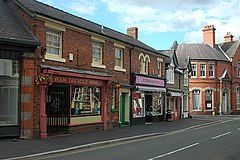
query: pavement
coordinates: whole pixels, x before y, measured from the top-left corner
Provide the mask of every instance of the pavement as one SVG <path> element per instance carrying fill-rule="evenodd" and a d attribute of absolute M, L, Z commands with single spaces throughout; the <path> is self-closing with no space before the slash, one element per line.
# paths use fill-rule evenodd
<path fill-rule="evenodd" d="M 157 122 L 153 123 L 130 126 L 122 128 L 117 128 L 106 130 L 99 130 L 88 132 L 84 132 L 72 134 L 67 134 L 53 137 L 49 137 L 46 139 L 24 140 L 19 139 L 7 138 L 0 138 L 0 159 L 6 159 L 10 160 L 17 159 L 34 158 L 34 156 L 39 155 L 52 154 L 50 153 L 62 152 L 76 149 L 89 148 L 96 146 L 112 143 L 115 143 L 123 141 L 127 141 L 135 139 L 139 139 L 151 136 L 161 135 L 176 131 L 183 131 L 199 127 L 210 125 L 216 123 L 220 123 L 221 121 L 230 119 L 233 117 L 207 116 L 193 116 L 193 118 L 186 119 L 182 119 L 177 121 L 167 122 Z"/>

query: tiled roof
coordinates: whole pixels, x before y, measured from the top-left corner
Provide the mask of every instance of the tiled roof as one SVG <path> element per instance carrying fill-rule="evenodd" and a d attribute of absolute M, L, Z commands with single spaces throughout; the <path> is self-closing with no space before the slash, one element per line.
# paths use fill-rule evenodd
<path fill-rule="evenodd" d="M 165 59 L 165 63 L 167 64 L 171 63 L 174 53 L 174 50 L 172 49 L 168 49 L 170 50 L 160 50 L 159 52 L 164 55 L 168 57 Z"/>
<path fill-rule="evenodd" d="M 230 58 L 234 57 L 235 54 L 240 44 L 240 42 L 238 39 L 237 41 L 227 42 L 218 44 L 221 48 Z"/>
<path fill-rule="evenodd" d="M 188 67 L 189 61 L 189 57 L 178 56 L 177 54 L 177 56 L 180 70 L 181 69 L 187 69 Z"/>
<path fill-rule="evenodd" d="M 178 57 L 180 56 L 185 56 L 185 57 L 189 56 L 191 60 L 210 60 L 225 61 L 229 61 L 229 60 L 223 53 L 208 45 L 202 44 L 198 43 L 200 44 L 178 44 L 177 50 L 176 51 L 176 55 L 177 53 Z"/>
<path fill-rule="evenodd" d="M 31 12 L 51 18 L 68 24 L 84 29 L 101 35 L 112 38 L 125 43 L 147 50 L 152 52 L 157 53 L 157 50 L 143 43 L 142 42 L 127 35 L 116 31 L 106 27 L 103 27 L 103 31 L 102 29 L 102 25 L 100 25 L 77 16 L 68 13 L 43 3 L 33 0 L 15 0 L 21 4 L 19 5 L 24 7 Z"/>
<path fill-rule="evenodd" d="M 29 45 L 33 47 L 38 45 L 38 41 L 37 40 L 33 35 L 27 28 L 23 23 L 13 12 L 13 11 L 4 0 L 0 0 L 0 23 L 1 21 L 0 28 L 0 42 L 8 43 L 12 43 L 25 45 L 29 46 Z"/>

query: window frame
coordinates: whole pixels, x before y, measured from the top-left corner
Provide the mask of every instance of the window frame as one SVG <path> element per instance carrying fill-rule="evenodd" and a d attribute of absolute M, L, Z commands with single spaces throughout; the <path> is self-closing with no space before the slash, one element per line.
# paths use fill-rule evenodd
<path fill-rule="evenodd" d="M 162 77 L 162 67 L 163 59 L 159 58 L 157 58 L 157 67 L 158 71 L 157 69 L 158 73 L 158 77 Z"/>
<path fill-rule="evenodd" d="M 240 88 L 239 86 L 236 90 L 236 106 L 237 110 L 240 110 Z"/>
<path fill-rule="evenodd" d="M 238 60 L 237 63 L 237 78 L 240 78 L 240 60 Z"/>
<path fill-rule="evenodd" d="M 106 67 L 103 63 L 103 53 L 104 55 L 103 51 L 104 43 L 106 41 L 102 40 L 101 40 L 97 38 L 92 37 L 92 44 L 91 42 L 92 48 L 92 61 L 91 66 L 94 67 L 105 69 Z M 100 55 L 101 56 L 97 57 L 96 56 L 94 57 L 94 53 L 96 50 L 93 50 L 95 49 L 93 48 L 100 49 L 100 54 L 98 53 L 96 53 Z M 99 62 L 94 62 L 94 58 L 96 58 L 97 58 L 101 61 Z M 98 44 L 99 45 L 94 45 L 94 44 Z"/>
<path fill-rule="evenodd" d="M 213 90 L 209 89 L 208 88 L 205 92 L 205 101 L 206 105 L 205 109 L 208 110 L 213 110 Z M 211 108 L 208 108 L 207 105 L 208 102 L 207 101 L 211 102 Z M 207 100 L 207 95 L 212 95 L 208 97 L 211 97 L 211 100 Z"/>
<path fill-rule="evenodd" d="M 192 90 L 192 110 L 195 111 L 201 111 L 202 110 L 201 105 L 201 90 L 199 89 L 194 89 L 196 90 Z M 199 95 L 198 99 L 199 97 L 199 107 L 198 105 L 196 109 L 194 106 L 194 95 Z M 194 92 L 198 92 L 199 93 L 194 93 Z"/>
<path fill-rule="evenodd" d="M 149 66 L 150 60 L 149 56 L 146 55 L 145 57 L 144 66 L 144 73 L 148 75 L 149 73 Z"/>
<path fill-rule="evenodd" d="M 184 86 L 188 86 L 189 85 L 189 81 L 188 72 L 186 69 L 184 72 Z"/>
<path fill-rule="evenodd" d="M 214 71 L 215 67 L 214 64 L 209 64 L 209 77 L 211 78 L 215 77 L 215 72 Z M 211 71 L 211 67 L 212 65 L 212 69 Z M 212 71 L 212 76 L 211 74 Z"/>
<path fill-rule="evenodd" d="M 65 30 L 65 28 L 57 26 L 52 25 L 45 23 L 46 29 L 46 33 L 45 31 L 46 39 L 45 37 L 46 41 L 46 53 L 44 57 L 45 59 L 54 61 L 63 62 L 65 63 L 66 61 L 65 57 L 64 59 L 63 57 L 63 53 L 62 49 L 63 51 L 62 45 L 63 37 L 63 33 Z M 50 33 L 50 31 L 54 32 L 58 32 L 59 34 L 59 47 L 55 47 L 51 45 L 52 46 L 48 46 L 47 41 L 48 43 L 48 35 L 51 35 L 52 39 L 53 39 L 54 34 L 52 33 Z M 49 47 L 54 48 L 58 48 L 59 50 L 58 49 L 58 54 L 54 54 L 49 52 L 47 48 Z M 52 42 L 53 44 L 53 41 Z"/>
<path fill-rule="evenodd" d="M 192 78 L 196 78 L 197 76 L 197 64 L 191 64 L 192 69 L 191 76 Z M 195 69 L 195 70 L 194 71 L 194 69 Z M 194 73 L 195 73 L 195 74 L 194 75 Z"/>
<path fill-rule="evenodd" d="M 200 78 L 206 78 L 206 64 L 200 64 Z M 202 68 L 203 65 L 204 68 Z M 203 69 L 203 70 L 202 71 L 202 69 Z M 204 75 L 203 76 L 203 74 L 204 74 Z"/>

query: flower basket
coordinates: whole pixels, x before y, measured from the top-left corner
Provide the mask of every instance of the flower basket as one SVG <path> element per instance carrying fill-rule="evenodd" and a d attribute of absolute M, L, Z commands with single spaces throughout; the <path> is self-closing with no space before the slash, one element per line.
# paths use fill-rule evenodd
<path fill-rule="evenodd" d="M 113 88 L 120 88 L 121 86 L 120 82 L 115 81 L 111 81 L 113 82 L 111 83 Z"/>
<path fill-rule="evenodd" d="M 47 75 L 49 74 L 40 73 L 37 78 L 36 83 L 39 84 L 43 85 L 47 85 L 51 83 L 51 76 Z"/>

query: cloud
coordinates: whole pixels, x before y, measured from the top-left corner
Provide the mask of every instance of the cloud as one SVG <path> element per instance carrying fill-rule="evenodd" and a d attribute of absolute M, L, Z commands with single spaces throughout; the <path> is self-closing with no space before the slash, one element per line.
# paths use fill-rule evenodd
<path fill-rule="evenodd" d="M 97 1 L 93 0 L 94 1 L 84 0 L 72 0 L 72 2 L 67 6 L 66 7 L 73 10 L 78 13 L 83 14 L 94 15 L 97 10 L 97 3 L 98 5 Z"/>
<path fill-rule="evenodd" d="M 217 1 L 213 0 L 183 0 L 153 0 L 149 1 L 143 0 L 130 0 L 126 1 L 118 0 L 101 0 L 107 7 L 110 12 L 117 13 L 122 21 L 124 28 L 135 26 L 139 28 L 139 30 L 144 31 L 151 34 L 155 33 L 168 32 L 186 32 L 184 39 L 187 42 L 202 42 L 202 29 L 205 25 L 214 24 L 216 28 L 216 41 L 223 40 L 224 33 L 227 28 L 232 33 L 239 34 L 240 32 L 239 26 L 240 20 L 240 0 L 234 0 L 231 1 L 227 0 L 221 0 Z"/>

